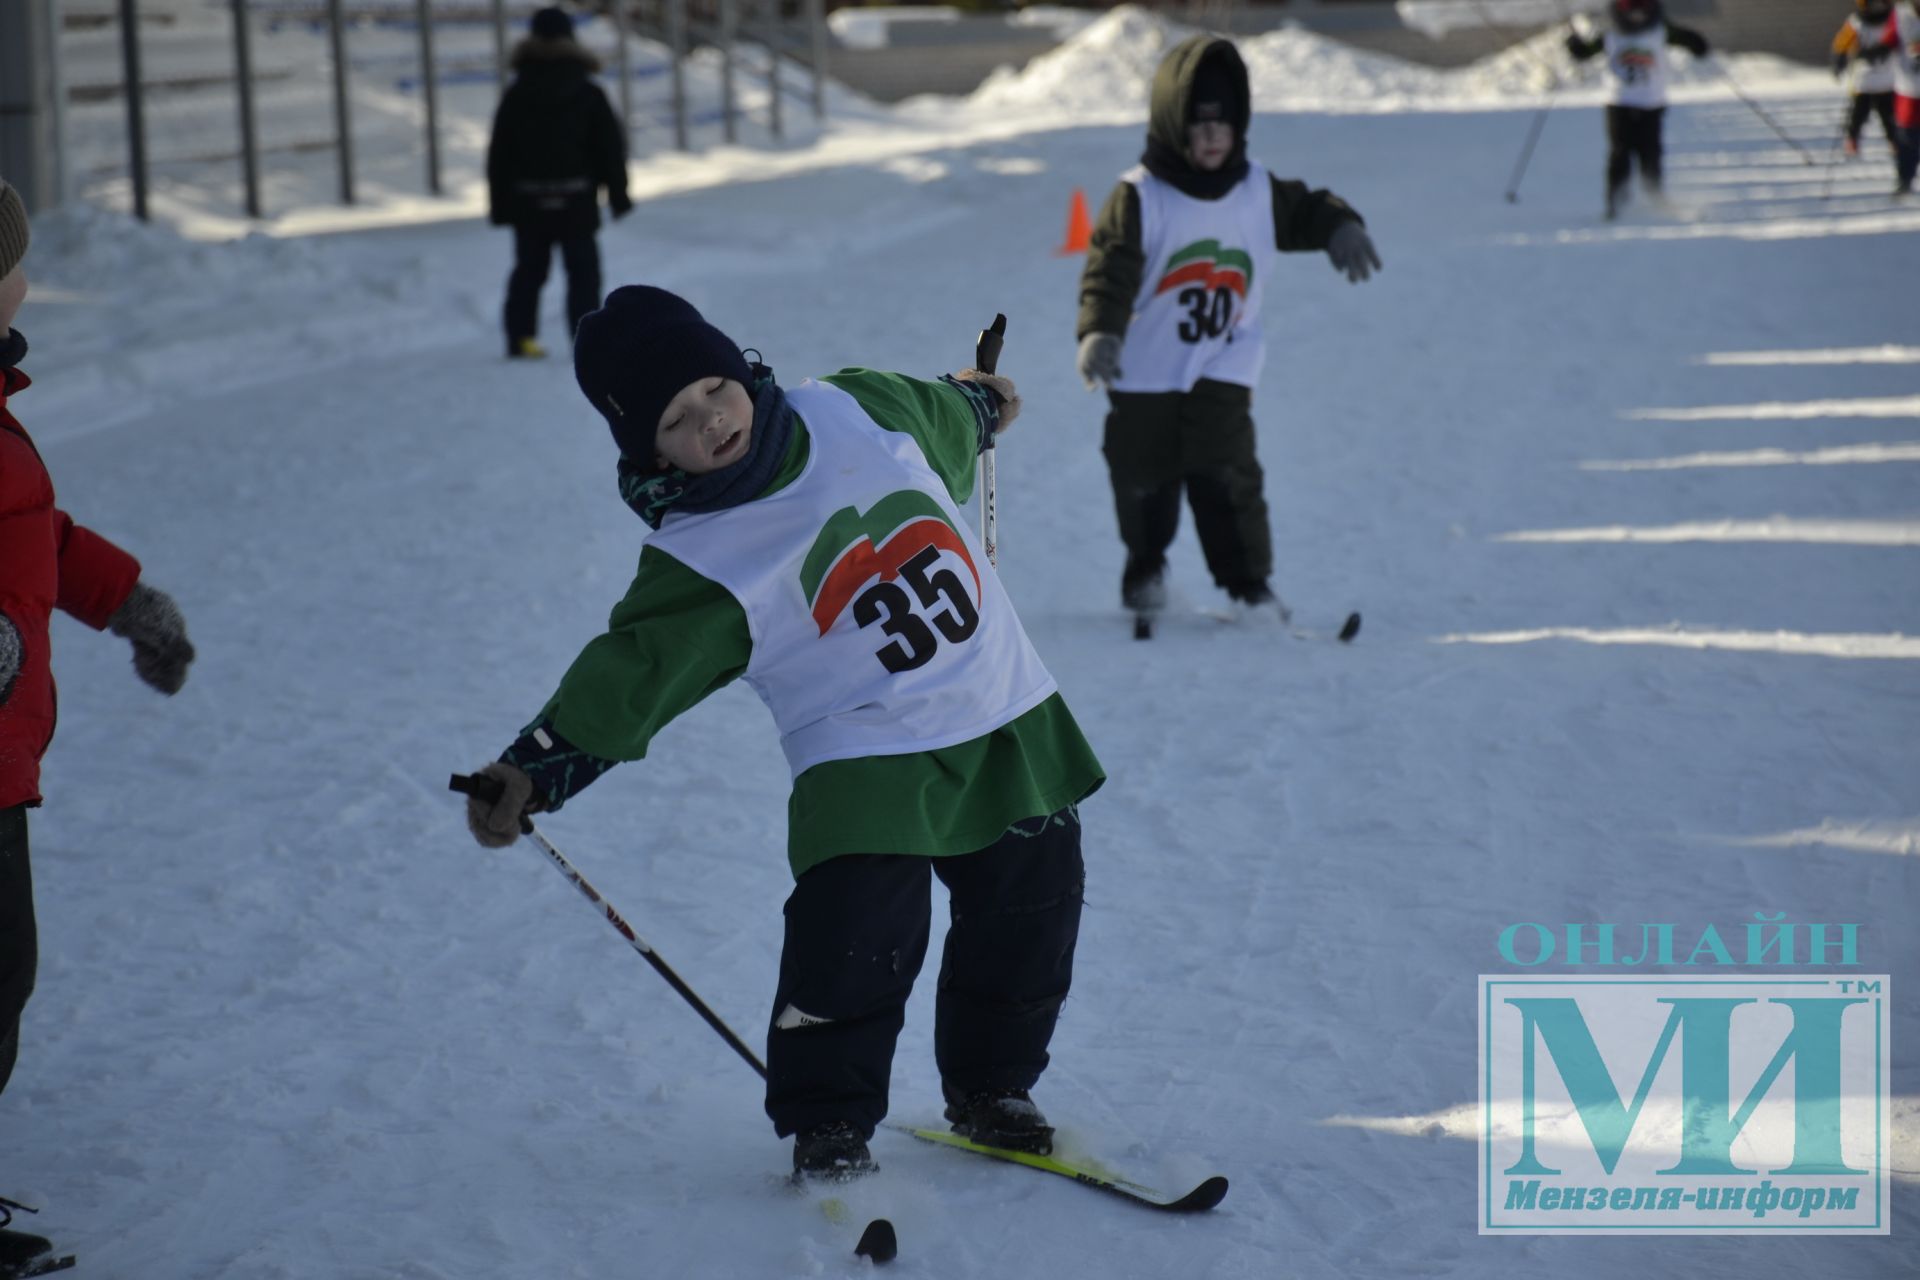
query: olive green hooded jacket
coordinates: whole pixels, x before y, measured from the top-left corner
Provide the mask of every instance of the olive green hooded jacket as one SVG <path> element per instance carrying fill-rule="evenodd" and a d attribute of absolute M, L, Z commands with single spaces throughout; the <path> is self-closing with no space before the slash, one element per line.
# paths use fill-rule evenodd
<path fill-rule="evenodd" d="M 1232 41 L 1204 34 L 1188 38 L 1169 52 L 1156 71 L 1151 92 L 1147 145 L 1140 159 L 1148 171 L 1188 195 L 1201 200 L 1218 200 L 1247 178 L 1246 139 L 1251 114 L 1250 89 L 1245 65 Z M 1139 194 L 1133 184 L 1122 180 L 1110 193 L 1094 226 L 1081 282 L 1076 338 L 1095 332 L 1125 335 L 1145 270 Z M 1304 182 L 1271 177 L 1276 248 L 1283 252 L 1326 250 L 1334 230 L 1347 220 L 1362 221 L 1357 211 L 1327 190 L 1310 190 Z M 1234 148 L 1219 171 L 1195 170 L 1185 159 L 1194 85 L 1204 68 L 1216 83 L 1224 80 L 1228 88 L 1227 119 L 1235 131 Z"/>

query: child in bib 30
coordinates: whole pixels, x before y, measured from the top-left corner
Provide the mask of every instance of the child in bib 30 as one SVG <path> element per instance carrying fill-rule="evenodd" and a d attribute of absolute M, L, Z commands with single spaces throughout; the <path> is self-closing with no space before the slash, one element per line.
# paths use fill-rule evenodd
<path fill-rule="evenodd" d="M 1684 46 L 1695 58 L 1708 56 L 1708 42 L 1697 32 L 1667 21 L 1660 0 L 1611 0 L 1611 28 L 1591 38 L 1571 31 L 1566 40 L 1567 51 L 1579 62 L 1604 51 L 1612 81 L 1612 99 L 1605 112 L 1609 145 L 1606 173 L 1605 217 L 1615 219 L 1625 200 L 1632 165 L 1637 161 L 1644 191 L 1658 197 L 1663 185 L 1663 128 L 1669 76 L 1668 45 Z"/>
<path fill-rule="evenodd" d="M 540 715 L 485 773 L 504 784 L 498 802 L 469 801 L 469 827 L 483 845 L 511 844 L 522 814 L 557 809 L 618 761 L 641 759 L 661 727 L 723 685 L 743 676 L 771 710 L 792 773 L 787 854 L 797 882 L 785 906 L 785 939 L 768 1032 L 766 1109 L 779 1136 L 793 1135 L 795 1173 L 835 1179 L 872 1170 L 868 1139 L 886 1114 L 893 1049 L 929 941 L 931 877 L 947 885 L 952 903 L 938 986 L 934 1040 L 949 1121 L 979 1143 L 1046 1153 L 1053 1132 L 1031 1099 L 1071 977 L 1084 882 L 1077 806 L 1105 777 L 963 516 L 979 453 L 1021 406 L 1011 380 L 970 370 L 931 381 L 855 368 L 785 389 L 683 299 L 657 288 L 627 286 L 581 323 L 574 350 L 577 380 L 618 443 L 621 496 L 651 528 L 632 583 L 603 634 L 585 645 Z"/>
<path fill-rule="evenodd" d="M 1365 281 L 1381 264 L 1359 215 L 1336 195 L 1273 176 L 1245 156 L 1251 105 L 1247 68 L 1231 41 L 1200 34 L 1171 49 L 1154 75 L 1146 150 L 1139 165 L 1124 173 L 1098 215 L 1080 285 L 1077 369 L 1090 389 L 1104 384 L 1111 400 L 1103 440 L 1126 559 L 1120 587 L 1124 606 L 1139 614 L 1155 613 L 1165 604 L 1165 554 L 1177 531 L 1183 488 L 1211 577 L 1240 605 L 1284 619 L 1288 614 L 1270 586 L 1273 557 L 1262 471 L 1256 457 L 1251 401 L 1266 356 L 1261 327 L 1261 298 L 1281 252 L 1324 250 L 1351 281 Z"/>

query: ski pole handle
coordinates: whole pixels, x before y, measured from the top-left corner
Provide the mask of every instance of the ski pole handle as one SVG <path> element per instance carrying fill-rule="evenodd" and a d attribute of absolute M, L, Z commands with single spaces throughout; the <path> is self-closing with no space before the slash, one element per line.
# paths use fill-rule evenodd
<path fill-rule="evenodd" d="M 985 551 L 990 564 L 997 566 L 996 440 L 989 434 L 981 459 L 981 532 Z M 975 367 L 982 373 L 995 373 L 1004 340 L 1006 316 L 997 312 L 993 323 L 979 334 L 976 345 Z M 997 402 L 1004 403 L 990 388 Z"/>
<path fill-rule="evenodd" d="M 1003 346 L 1006 323 L 1006 316 L 997 312 L 993 323 L 981 332 L 977 340 L 975 367 L 983 373 L 996 373 L 997 362 Z"/>

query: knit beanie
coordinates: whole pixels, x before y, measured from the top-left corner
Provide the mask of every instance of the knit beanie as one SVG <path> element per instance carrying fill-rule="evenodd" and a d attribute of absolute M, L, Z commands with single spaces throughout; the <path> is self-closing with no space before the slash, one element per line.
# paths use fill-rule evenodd
<path fill-rule="evenodd" d="M 683 388 L 705 377 L 720 376 L 752 386 L 752 372 L 738 345 L 706 321 L 690 303 L 669 291 L 649 286 L 623 286 L 610 294 L 602 306 L 581 319 L 574 341 L 574 373 L 584 395 L 606 419 L 621 453 L 634 464 L 649 468 L 656 460 L 655 431 L 666 406 Z"/>
<path fill-rule="evenodd" d="M 27 252 L 30 236 L 26 211 L 18 194 L 4 179 L 0 179 L 0 279 L 9 275 L 22 260 Z"/>
<path fill-rule="evenodd" d="M 545 40 L 563 40 L 573 38 L 574 32 L 573 22 L 565 11 L 557 7 L 548 7 L 536 11 L 531 19 L 530 32 L 534 37 Z"/>

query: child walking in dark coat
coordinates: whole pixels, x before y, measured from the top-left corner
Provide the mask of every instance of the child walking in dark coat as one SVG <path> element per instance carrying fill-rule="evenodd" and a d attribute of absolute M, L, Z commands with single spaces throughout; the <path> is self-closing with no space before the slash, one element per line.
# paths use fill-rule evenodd
<path fill-rule="evenodd" d="M 1010 380 L 969 370 L 933 381 L 854 368 L 786 390 L 679 296 L 630 285 L 582 322 L 573 352 L 580 389 L 612 427 L 624 500 L 651 528 L 632 584 L 603 634 L 585 646 L 536 721 L 484 773 L 503 784 L 498 800 L 469 800 L 469 828 L 484 846 L 510 845 L 522 814 L 556 809 L 619 761 L 642 759 L 660 728 L 722 686 L 744 676 L 771 710 L 792 773 L 787 856 L 795 877 L 768 1031 L 766 1110 L 801 1175 L 850 1176 L 873 1168 L 867 1142 L 888 1111 L 890 1065 L 908 997 L 929 945 L 931 879 L 940 878 L 952 897 L 936 1001 L 934 1045 L 950 1122 L 974 1141 L 1044 1154 L 1053 1132 L 1028 1094 L 1049 1062 L 1048 1046 L 1071 979 L 1084 882 L 1077 806 L 1105 777 L 960 511 L 974 485 L 976 457 L 1021 405 Z"/>
<path fill-rule="evenodd" d="M 599 66 L 597 59 L 574 40 L 571 19 L 559 8 L 543 8 L 533 16 L 530 35 L 511 54 L 516 77 L 503 96 L 494 119 L 487 159 L 491 222 L 513 227 L 515 256 L 502 315 L 509 358 L 542 358 L 546 353 L 537 340 L 539 299 L 557 246 L 566 272 L 568 333 L 571 337 L 582 317 L 601 303 L 601 271 L 597 238 L 600 191 L 604 188 L 615 220 L 632 209 L 628 194 L 626 134 L 602 90 L 588 78 Z"/>
<path fill-rule="evenodd" d="M 1270 586 L 1273 558 L 1262 472 L 1256 457 L 1251 401 L 1264 361 L 1260 301 L 1279 252 L 1322 251 L 1356 283 L 1381 266 L 1358 213 L 1336 195 L 1272 175 L 1245 157 L 1251 95 L 1245 66 L 1232 42 L 1205 35 L 1189 38 L 1166 55 L 1153 80 L 1147 147 L 1139 166 L 1124 173 L 1099 214 L 1080 284 L 1078 370 L 1090 389 L 1104 383 L 1111 399 L 1104 444 L 1126 559 L 1120 586 L 1124 605 L 1138 614 L 1151 615 L 1164 605 L 1165 552 L 1177 533 L 1183 487 L 1214 582 L 1243 606 L 1284 619 L 1288 613 Z"/>

